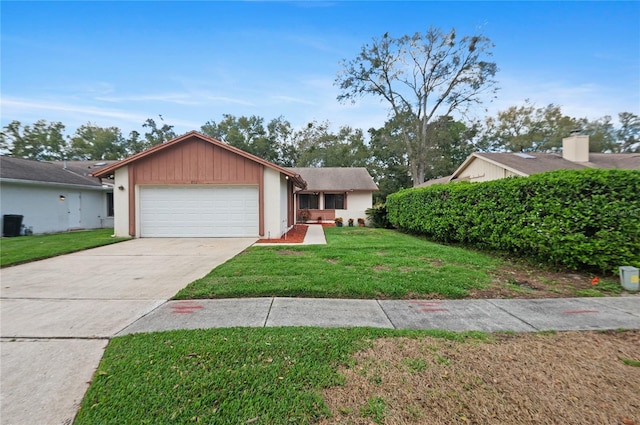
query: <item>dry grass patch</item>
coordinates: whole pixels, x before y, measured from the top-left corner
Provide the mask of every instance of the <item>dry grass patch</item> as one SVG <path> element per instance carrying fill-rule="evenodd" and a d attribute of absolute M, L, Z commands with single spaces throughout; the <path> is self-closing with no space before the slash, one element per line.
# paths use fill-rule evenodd
<path fill-rule="evenodd" d="M 458 342 L 428 337 L 418 339 L 390 338 L 376 340 L 371 348 L 357 353 L 348 367 L 340 371 L 345 377 L 345 385 L 324 390 L 323 395 L 333 414 L 332 418 L 322 420 L 321 424 L 505 424 L 640 424 L 640 368 L 632 365 L 634 361 L 640 361 L 640 330 L 619 332 L 573 332 L 550 334 L 499 335 L 491 342 Z"/>
<path fill-rule="evenodd" d="M 302 251 L 284 250 L 280 250 L 275 252 L 277 253 L 275 254 L 282 256 L 304 256 L 305 254 L 306 253 Z"/>
<path fill-rule="evenodd" d="M 378 272 L 385 271 L 390 271 L 392 270 L 391 267 L 384 265 L 377 265 L 373 267 L 373 271 L 374 270 Z"/>

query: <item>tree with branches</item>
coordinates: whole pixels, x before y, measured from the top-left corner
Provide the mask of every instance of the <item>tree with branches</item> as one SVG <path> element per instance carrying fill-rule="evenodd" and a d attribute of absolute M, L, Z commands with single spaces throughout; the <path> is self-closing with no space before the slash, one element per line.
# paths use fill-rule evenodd
<path fill-rule="evenodd" d="M 342 63 L 342 68 L 336 79 L 336 84 L 341 90 L 338 101 L 354 101 L 361 96 L 370 95 L 380 98 L 389 104 L 391 119 L 406 123 L 401 132 L 408 158 L 413 184 L 423 183 L 432 156 L 437 154 L 436 134 L 430 128 L 429 124 L 440 117 L 445 117 L 457 112 L 464 115 L 472 105 L 480 104 L 486 95 L 495 93 L 495 75 L 498 69 L 496 64 L 487 60 L 491 55 L 492 41 L 481 35 L 465 36 L 459 39 L 454 28 L 447 32 L 432 27 L 425 32 L 394 38 L 387 33 L 363 47 L 357 58 Z"/>

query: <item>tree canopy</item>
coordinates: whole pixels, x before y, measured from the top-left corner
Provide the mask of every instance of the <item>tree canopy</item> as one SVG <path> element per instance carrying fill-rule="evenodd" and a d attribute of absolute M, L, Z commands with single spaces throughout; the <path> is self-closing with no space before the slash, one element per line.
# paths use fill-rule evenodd
<path fill-rule="evenodd" d="M 428 125 L 437 118 L 451 116 L 454 111 L 464 114 L 470 106 L 480 103 L 483 94 L 495 92 L 494 77 L 498 69 L 496 63 L 488 61 L 493 45 L 489 39 L 481 35 L 465 36 L 458 39 L 455 29 L 445 32 L 432 26 L 427 32 L 393 38 L 387 32 L 380 38 L 374 38 L 371 44 L 364 45 L 356 58 L 343 63 L 342 69 L 335 80 L 341 91 L 338 101 L 354 100 L 362 96 L 371 95 L 382 99 L 389 105 L 391 118 L 403 123 L 400 131 L 406 152 L 414 185 L 424 181 L 430 162 L 433 158 L 433 147 L 436 142 L 434 127 Z"/>

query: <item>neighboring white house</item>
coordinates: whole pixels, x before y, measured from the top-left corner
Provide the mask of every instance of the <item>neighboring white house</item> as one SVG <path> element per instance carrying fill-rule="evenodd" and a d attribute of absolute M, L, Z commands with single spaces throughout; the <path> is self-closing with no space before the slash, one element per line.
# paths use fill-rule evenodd
<path fill-rule="evenodd" d="M 115 235 L 120 236 L 151 237 L 233 237 L 280 238 L 295 222 L 293 195 L 294 187 L 304 188 L 307 184 L 297 173 L 281 167 L 234 147 L 197 132 L 193 131 L 108 166 L 95 173 L 99 177 L 114 177 Z"/>
<path fill-rule="evenodd" d="M 4 215 L 23 216 L 21 224 L 35 234 L 62 232 L 79 229 L 109 228 L 113 226 L 113 187 L 100 180 L 65 167 L 63 163 L 43 162 L 5 156 L 0 156 L 0 215 L 3 221 L 3 234 L 5 228 Z M 96 166 L 86 162 L 88 169 L 95 170 Z"/>
<path fill-rule="evenodd" d="M 510 177 L 525 177 L 535 174 L 562 169 L 571 169 L 576 170 L 588 168 L 619 169 L 640 169 L 640 154 L 628 153 L 617 154 L 609 153 L 589 153 L 589 136 L 583 135 L 573 135 L 563 139 L 563 149 L 561 154 L 532 152 L 526 153 L 497 152 L 491 153 L 474 153 L 465 160 L 451 176 L 427 181 L 416 187 L 420 187 L 460 181 L 481 182 Z"/>
<path fill-rule="evenodd" d="M 298 221 L 304 222 L 303 211 L 309 213 L 308 221 L 331 221 L 340 216 L 345 224 L 350 219 L 366 219 L 365 211 L 372 207 L 373 193 L 379 190 L 368 171 L 364 168 L 289 168 L 299 174 L 307 183 L 307 188 L 296 190 L 296 208 Z"/>

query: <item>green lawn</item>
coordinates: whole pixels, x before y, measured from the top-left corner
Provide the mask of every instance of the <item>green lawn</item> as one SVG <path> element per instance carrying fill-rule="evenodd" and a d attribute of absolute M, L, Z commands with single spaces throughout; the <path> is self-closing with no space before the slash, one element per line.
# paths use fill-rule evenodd
<path fill-rule="evenodd" d="M 441 336 L 460 341 L 484 339 L 486 335 L 479 333 L 457 333 L 438 331 L 403 331 L 362 329 L 273 328 L 237 328 L 187 331 L 176 331 L 118 337 L 111 340 L 75 420 L 75 424 L 237 424 L 253 423 L 266 424 L 306 424 L 330 414 L 320 394 L 321 389 L 342 384 L 345 379 L 336 372 L 337 366 L 348 362 L 352 353 L 371 344 L 373 339 L 385 336 Z"/>
<path fill-rule="evenodd" d="M 10 238 L 2 238 L 0 241 L 0 267 L 24 263 L 37 260 L 74 252 L 127 240 L 129 238 L 115 238 L 110 236 L 113 234 L 113 229 L 101 229 L 97 230 L 69 232 L 56 234 L 29 236 L 25 236 Z"/>
<path fill-rule="evenodd" d="M 483 287 L 491 281 L 487 272 L 501 264 L 500 260 L 488 255 L 469 250 L 432 243 L 420 238 L 385 229 L 335 227 L 325 229 L 328 244 L 312 246 L 279 246 L 263 247 L 255 246 L 215 269 L 205 277 L 190 284 L 176 295 L 175 299 L 280 296 L 291 297 L 389 298 L 429 297 L 464 298 L 470 289 Z"/>

